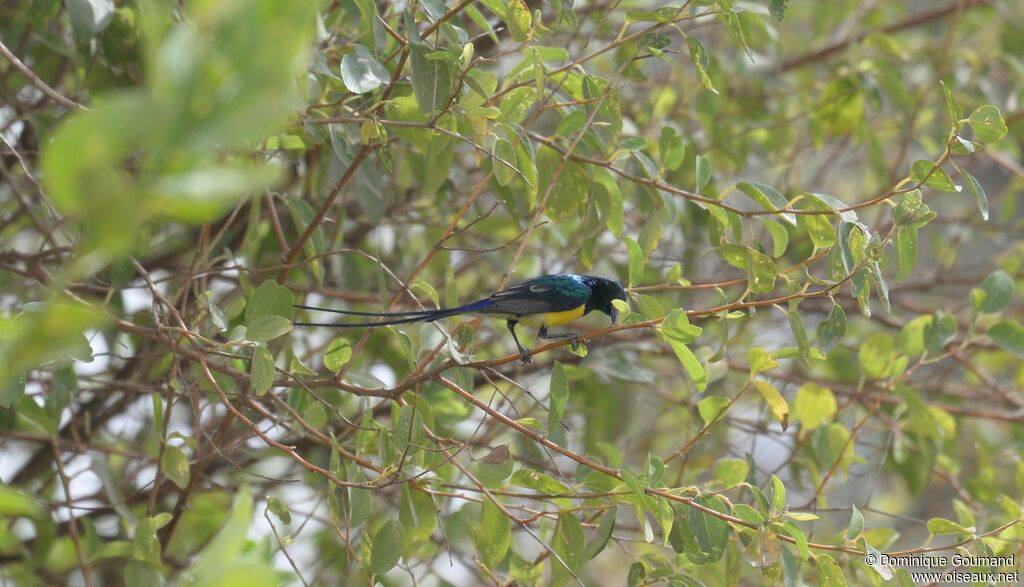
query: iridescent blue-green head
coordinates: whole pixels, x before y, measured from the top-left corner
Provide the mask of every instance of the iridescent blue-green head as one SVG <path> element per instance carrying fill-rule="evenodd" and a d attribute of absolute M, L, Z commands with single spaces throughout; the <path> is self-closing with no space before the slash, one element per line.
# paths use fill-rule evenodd
<path fill-rule="evenodd" d="M 591 289 L 591 294 L 584 311 L 598 310 L 610 316 L 613 325 L 617 322 L 618 312 L 612 302 L 616 300 L 628 301 L 627 292 L 618 282 L 607 278 L 594 276 L 585 276 L 584 280 Z"/>

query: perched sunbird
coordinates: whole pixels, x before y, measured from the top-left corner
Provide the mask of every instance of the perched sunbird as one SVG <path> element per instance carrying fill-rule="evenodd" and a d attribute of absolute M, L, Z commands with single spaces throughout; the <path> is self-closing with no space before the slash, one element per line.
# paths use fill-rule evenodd
<path fill-rule="evenodd" d="M 362 312 L 301 305 L 294 305 L 298 308 L 348 315 L 386 318 L 378 322 L 336 323 L 295 322 L 295 326 L 317 326 L 343 328 L 371 327 L 433 321 L 448 317 L 473 313 L 503 316 L 519 351 L 521 361 L 528 363 L 532 361 L 529 350 L 519 342 L 515 329 L 518 323 L 539 328 L 538 334 L 541 339 L 573 339 L 574 347 L 579 333 L 549 334 L 548 327 L 567 324 L 595 310 L 608 314 L 613 325 L 617 322 L 617 311 L 612 303 L 615 299 L 627 301 L 626 291 L 618 282 L 604 277 L 569 274 L 540 276 L 509 287 L 478 301 L 455 308 L 402 312 Z"/>

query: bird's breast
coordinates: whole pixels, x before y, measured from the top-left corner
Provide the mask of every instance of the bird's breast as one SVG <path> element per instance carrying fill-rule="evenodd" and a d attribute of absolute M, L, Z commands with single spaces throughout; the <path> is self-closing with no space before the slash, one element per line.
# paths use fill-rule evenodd
<path fill-rule="evenodd" d="M 582 317 L 585 312 L 585 303 L 573 309 L 559 312 L 550 312 L 521 316 L 523 317 L 510 316 L 510 318 L 515 320 L 524 325 L 533 327 L 550 326 L 557 326 L 569 323 Z"/>

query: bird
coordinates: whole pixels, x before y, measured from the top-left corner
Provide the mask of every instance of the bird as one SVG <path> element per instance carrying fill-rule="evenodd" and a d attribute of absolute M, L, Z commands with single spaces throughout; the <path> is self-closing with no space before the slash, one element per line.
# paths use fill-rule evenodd
<path fill-rule="evenodd" d="M 538 328 L 538 337 L 547 340 L 570 339 L 576 349 L 578 333 L 551 334 L 547 328 L 567 324 L 595 310 L 608 314 L 613 325 L 617 323 L 618 312 L 612 301 L 617 300 L 627 301 L 627 292 L 617 281 L 605 277 L 564 273 L 539 276 L 508 287 L 485 298 L 458 307 L 404 312 L 363 312 L 294 304 L 298 309 L 385 319 L 374 322 L 343 323 L 295 322 L 294 326 L 347 328 L 370 327 L 428 322 L 465 314 L 485 314 L 503 317 L 517 347 L 520 359 L 524 364 L 533 362 L 529 350 L 521 344 L 516 333 L 516 326 L 520 324 Z"/>

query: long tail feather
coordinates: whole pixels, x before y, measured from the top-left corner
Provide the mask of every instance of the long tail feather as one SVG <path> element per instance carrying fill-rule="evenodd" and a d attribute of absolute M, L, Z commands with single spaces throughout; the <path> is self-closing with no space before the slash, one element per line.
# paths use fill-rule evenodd
<path fill-rule="evenodd" d="M 344 323 L 294 322 L 294 326 L 303 326 L 341 328 L 371 327 L 428 322 L 448 317 L 480 310 L 492 304 L 491 300 L 485 299 L 474 303 L 455 308 L 409 312 L 384 312 L 376 313 L 339 310 L 301 305 L 293 305 L 298 308 L 317 311 L 324 311 L 338 314 L 387 318 L 391 319 L 374 322 Z"/>
<path fill-rule="evenodd" d="M 384 320 L 376 322 L 346 323 L 295 322 L 292 322 L 294 326 L 320 327 L 337 328 L 361 328 L 406 324 L 410 324 L 418 322 L 429 322 L 455 314 L 442 313 L 437 315 L 431 315 L 408 318 L 400 318 L 392 320 Z"/>
<path fill-rule="evenodd" d="M 300 304 L 293 304 L 293 307 L 306 310 L 317 311 L 346 315 L 380 317 L 408 317 L 428 315 L 442 310 L 426 310 L 402 312 L 366 312 L 336 309 L 304 305 Z"/>

